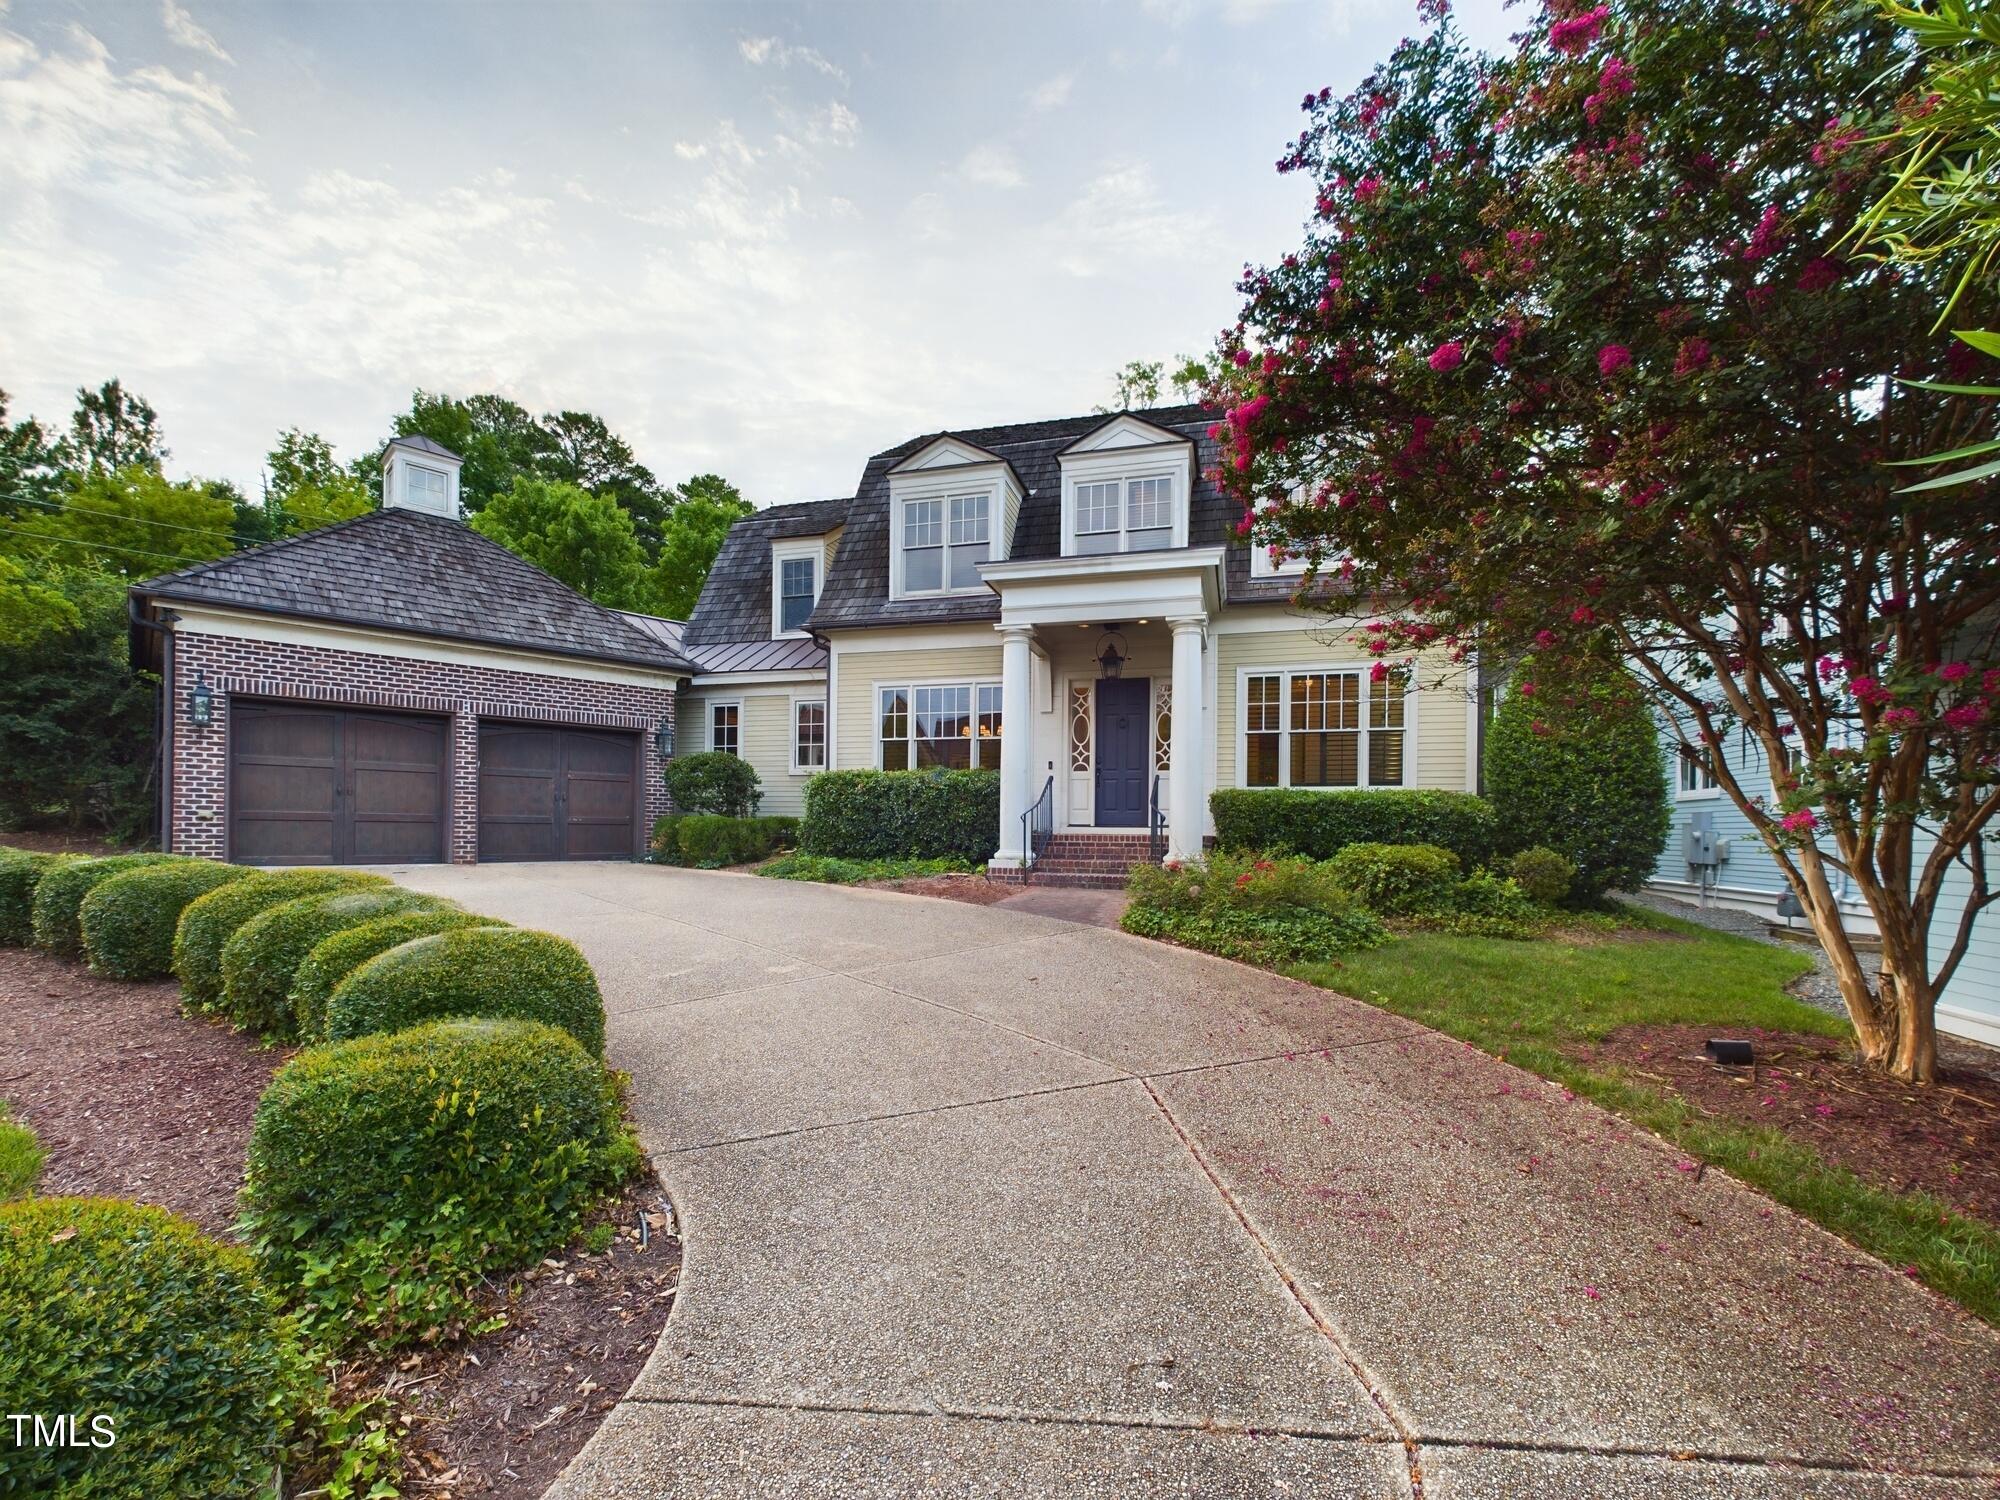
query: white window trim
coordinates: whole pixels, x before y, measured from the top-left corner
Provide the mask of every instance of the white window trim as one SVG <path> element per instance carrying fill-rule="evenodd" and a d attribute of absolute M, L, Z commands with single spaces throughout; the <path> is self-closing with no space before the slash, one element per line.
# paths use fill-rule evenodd
<path fill-rule="evenodd" d="M 1404 705 L 1402 780 L 1391 783 L 1370 782 L 1368 746 L 1370 708 L 1378 686 L 1369 679 L 1374 662 L 1337 661 L 1238 667 L 1236 687 L 1236 750 L 1235 785 L 1242 789 L 1291 789 L 1289 747 L 1292 674 L 1358 673 L 1362 694 L 1359 707 L 1360 736 L 1357 755 L 1358 782 L 1353 786 L 1311 786 L 1300 790 L 1331 791 L 1407 788 L 1417 785 L 1419 711 L 1416 674 L 1409 671 L 1402 689 Z M 1252 788 L 1247 779 L 1247 683 L 1251 677 L 1274 676 L 1280 677 L 1280 746 L 1277 787 Z"/>
<path fill-rule="evenodd" d="M 1004 523 L 1004 488 L 1000 471 L 991 465 L 977 465 L 978 472 L 967 472 L 966 468 L 925 471 L 905 479 L 893 480 L 890 510 L 890 598 L 896 600 L 978 596 L 989 591 L 984 582 L 956 589 L 949 586 L 949 501 L 955 498 L 983 497 L 987 504 L 988 535 L 987 561 L 1002 559 L 1001 536 Z M 942 575 L 944 588 L 914 590 L 906 587 L 903 544 L 905 507 L 912 502 L 941 501 L 946 540 Z"/>
<path fill-rule="evenodd" d="M 789 713 L 791 774 L 801 776 L 812 775 L 829 768 L 831 761 L 831 726 L 828 697 L 814 695 L 791 698 Z M 818 706 L 822 712 L 822 763 L 816 766 L 802 764 L 799 759 L 800 738 L 799 733 L 799 709 L 807 706 Z"/>
<path fill-rule="evenodd" d="M 771 567 L 771 631 L 773 639 L 807 639 L 811 633 L 802 629 L 786 630 L 782 628 L 782 580 L 783 562 L 808 559 L 813 564 L 813 598 L 815 608 L 824 585 L 825 565 L 823 536 L 773 541 Z"/>
<path fill-rule="evenodd" d="M 1251 548 L 1251 575 L 1253 579 L 1271 579 L 1285 577 L 1304 576 L 1308 570 L 1308 559 L 1302 556 L 1290 556 L 1282 563 L 1272 563 L 1269 546 L 1254 543 Z M 1330 570 L 1336 570 L 1348 554 L 1342 552 L 1330 555 L 1321 562 L 1320 571 L 1323 575 Z M 1303 502 L 1306 493 L 1304 486 L 1297 486 L 1290 493 L 1287 504 L 1297 505 Z M 1266 501 L 1260 509 L 1266 514 L 1279 508 L 1276 502 Z"/>
<path fill-rule="evenodd" d="M 971 689 L 971 710 L 974 728 L 973 743 L 978 744 L 979 689 L 990 687 L 1005 692 L 1000 679 L 955 677 L 938 679 L 888 679 L 871 682 L 869 727 L 873 749 L 873 769 L 886 769 L 883 763 L 881 725 L 881 693 L 888 689 L 903 689 L 911 695 L 908 707 L 912 733 L 909 743 L 914 743 L 915 713 L 915 691 L 920 688 L 947 688 L 966 687 Z M 999 769 L 998 747 L 1008 731 L 1003 716 L 1001 736 L 994 740 L 995 755 L 990 767 L 983 758 L 975 759 L 971 769 Z"/>
<path fill-rule="evenodd" d="M 1163 479 L 1168 483 L 1171 526 L 1168 550 L 1188 547 L 1188 490 L 1184 464 L 1169 454 L 1147 461 L 1124 455 L 1113 466 L 1079 460 L 1064 466 L 1062 504 L 1062 556 L 1081 556 L 1078 540 L 1078 487 L 1087 484 L 1116 483 L 1120 485 L 1118 546 L 1114 551 L 1090 556 L 1135 556 L 1129 546 L 1130 486 L 1133 481 Z"/>
<path fill-rule="evenodd" d="M 1675 749 L 1674 781 L 1676 801 L 1706 801 L 1719 799 L 1723 793 L 1712 770 L 1703 767 L 1702 774 L 1707 776 L 1711 784 L 1705 787 L 1687 788 L 1683 781 L 1683 770 L 1689 759 L 1687 748 L 1676 744 Z"/>
<path fill-rule="evenodd" d="M 715 740 L 715 712 L 718 708 L 731 707 L 736 710 L 736 725 L 737 745 L 733 753 L 739 758 L 743 758 L 744 704 L 742 698 L 720 698 L 706 700 L 704 707 L 706 748 L 710 753 L 718 750 Z"/>

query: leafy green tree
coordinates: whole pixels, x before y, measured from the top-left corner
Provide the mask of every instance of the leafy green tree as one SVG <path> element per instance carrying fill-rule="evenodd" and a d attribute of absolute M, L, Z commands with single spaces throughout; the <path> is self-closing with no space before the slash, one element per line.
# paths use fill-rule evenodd
<path fill-rule="evenodd" d="M 539 473 L 539 464 L 551 453 L 551 440 L 527 409 L 498 395 L 477 395 L 463 399 L 417 390 L 409 411 L 398 416 L 393 423 L 395 436 L 426 436 L 461 456 L 460 492 L 462 505 L 469 514 L 478 512 L 495 496 L 511 488 L 517 476 Z M 379 468 L 371 480 L 379 493 Z"/>
<path fill-rule="evenodd" d="M 158 473 L 167 455 L 155 410 L 141 397 L 126 391 L 119 380 L 111 379 L 94 391 L 80 387 L 68 432 L 57 446 L 58 466 L 90 476 L 140 467 Z"/>
<path fill-rule="evenodd" d="M 33 571 L 8 557 L 0 556 L 0 651 L 29 646 L 49 634 L 76 628 L 80 620 L 76 610 L 64 594 L 49 584 L 41 572 Z"/>
<path fill-rule="evenodd" d="M 124 580 L 96 568 L 57 568 L 36 575 L 40 586 L 58 594 L 65 605 L 60 624 L 25 639 L 0 640 L 0 820 L 14 826 L 59 822 L 75 830 L 92 829 L 121 841 L 145 838 L 151 829 L 155 738 L 155 679 L 132 671 L 128 657 Z"/>
<path fill-rule="evenodd" d="M 678 487 L 678 497 L 667 518 L 657 558 L 648 571 L 641 593 L 646 611 L 678 620 L 689 617 L 730 529 L 736 521 L 755 512 L 732 484 L 712 473 L 695 476 Z"/>
<path fill-rule="evenodd" d="M 12 424 L 7 417 L 8 395 L 0 389 L 0 516 L 13 515 L 28 502 L 47 498 L 58 484 L 53 444 L 39 422 L 30 416 Z"/>
<path fill-rule="evenodd" d="M 672 502 L 650 470 L 638 463 L 630 446 L 594 414 L 567 410 L 542 416 L 540 425 L 550 440 L 550 451 L 538 464 L 539 474 L 563 480 L 617 503 L 631 515 L 638 539 L 650 557 L 658 551 L 663 523 Z"/>
<path fill-rule="evenodd" d="M 630 516 L 609 498 L 593 495 L 573 484 L 523 476 L 470 519 L 473 528 L 601 604 L 619 608 L 633 607 L 639 596 L 646 556 L 635 537 Z"/>
<path fill-rule="evenodd" d="M 1918 66 L 1897 31 L 1869 9 L 1750 0 L 1719 6 L 1691 0 L 1549 0 L 1508 59 L 1478 58 L 1448 24 L 1402 46 L 1350 96 L 1310 95 L 1305 130 L 1279 167 L 1311 175 L 1316 213 L 1297 251 L 1244 277 L 1242 322 L 1220 342 L 1220 474 L 1245 504 L 1241 532 L 1345 575 L 1340 605 L 1382 661 L 1418 650 L 1629 663 L 1682 746 L 1714 767 L 1721 789 L 1772 853 L 1826 948 L 1865 1057 L 1905 1080 L 1935 1078 L 1934 1002 L 1965 956 L 1973 922 L 2000 894 L 1987 871 L 2000 803 L 2000 502 L 1993 482 L 1905 494 L 1886 462 L 1937 454 L 1984 430 L 1985 409 L 1955 390 L 1965 346 L 1929 331 L 1952 279 L 1942 267 L 1851 260 L 1843 246 L 1888 183 L 1884 161 L 1841 122 L 1893 106 Z M 1834 887 L 1844 873 L 1883 934 L 1879 981 L 1862 969 Z M 1975 283 L 1961 305 L 1976 327 L 1994 307 L 1994 287 Z M 1752 775 L 1723 746 L 1745 730 L 1766 764 Z"/>
<path fill-rule="evenodd" d="M 1500 851 L 1510 854 L 1537 847 L 1557 850 L 1577 867 L 1572 893 L 1588 899 L 1611 889 L 1635 890 L 1649 877 L 1666 846 L 1670 825 L 1669 795 L 1658 725 L 1638 685 L 1622 672 L 1596 673 L 1573 679 L 1553 660 L 1546 675 L 1532 657 L 1499 705 L 1487 734 L 1484 756 L 1485 792 L 1496 811 Z"/>
<path fill-rule="evenodd" d="M 293 428 L 284 430 L 266 460 L 267 488 L 266 507 L 275 510 L 278 534 L 290 534 L 312 530 L 363 514 L 376 506 L 366 484 L 349 468 L 338 463 L 328 442 L 318 435 Z"/>
<path fill-rule="evenodd" d="M 145 577 L 225 555 L 235 549 L 236 491 L 222 482 L 170 482 L 152 467 L 136 466 L 116 471 L 98 471 L 79 476 L 43 508 L 30 508 L 8 522 L 9 530 L 0 533 L 0 554 L 10 554 L 33 568 L 93 567 L 125 576 Z"/>

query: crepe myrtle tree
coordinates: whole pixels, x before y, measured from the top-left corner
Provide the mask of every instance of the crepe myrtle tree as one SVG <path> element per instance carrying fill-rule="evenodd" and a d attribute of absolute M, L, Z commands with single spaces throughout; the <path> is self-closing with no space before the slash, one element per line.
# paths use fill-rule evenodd
<path fill-rule="evenodd" d="M 1912 74 L 1909 50 L 1873 9 L 1748 0 L 1720 7 L 1693 0 L 1550 1 L 1504 60 L 1474 55 L 1447 21 L 1402 46 L 1349 97 L 1308 96 L 1306 127 L 1278 170 L 1310 176 L 1317 204 L 1298 251 L 1244 276 L 1242 319 L 1220 336 L 1219 477 L 1244 504 L 1239 533 L 1341 583 L 1300 593 L 1346 618 L 1385 676 L 1425 649 L 1491 662 L 1530 653 L 1550 671 L 1622 662 L 1646 688 L 1684 753 L 1699 758 L 1769 847 L 1825 945 L 1867 1059 L 1907 1080 L 1935 1077 L 1934 1002 L 1964 954 L 1974 916 L 1993 901 L 2000 704 L 2000 511 L 1991 482 L 1910 494 L 1895 459 L 1940 454 L 1986 433 L 1990 406 L 1897 377 L 1954 381 L 1971 351 L 1931 329 L 1941 297 L 1931 270 L 1843 259 L 1837 247 L 1884 187 L 1885 155 L 1848 122 L 1896 97 Z M 1880 980 L 1863 972 L 1835 890 L 1844 871 L 1883 934 Z M 1931 934 L 1954 868 L 1971 897 L 1935 946 Z M 1740 774 L 1721 752 L 1738 733 L 1756 746 L 1769 773 Z"/>

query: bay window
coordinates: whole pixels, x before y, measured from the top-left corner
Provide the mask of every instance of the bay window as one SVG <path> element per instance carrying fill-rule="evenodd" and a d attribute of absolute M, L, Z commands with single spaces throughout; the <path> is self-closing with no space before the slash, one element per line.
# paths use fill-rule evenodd
<path fill-rule="evenodd" d="M 1241 695 L 1244 731 L 1241 783 L 1253 787 L 1336 788 L 1404 785 L 1406 778 L 1406 686 L 1394 676 L 1374 684 L 1365 670 L 1293 670 L 1246 674 Z"/>
<path fill-rule="evenodd" d="M 883 770 L 998 768 L 1002 695 L 999 683 L 887 685 L 878 688 L 878 760 Z"/>

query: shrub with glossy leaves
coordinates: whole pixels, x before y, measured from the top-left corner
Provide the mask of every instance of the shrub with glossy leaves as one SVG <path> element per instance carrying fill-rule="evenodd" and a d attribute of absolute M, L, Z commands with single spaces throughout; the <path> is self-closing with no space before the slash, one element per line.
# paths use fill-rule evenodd
<path fill-rule="evenodd" d="M 249 1240 L 269 1278 L 302 1304 L 311 1323 L 336 1340 L 370 1337 L 383 1346 L 447 1333 L 470 1317 L 469 1291 L 483 1276 L 531 1262 L 564 1242 L 596 1195 L 636 1163 L 636 1150 L 618 1120 L 616 1090 L 605 1070 L 562 1030 L 521 1020 L 455 1019 L 308 1049 L 279 1070 L 259 1104 L 249 1151 L 244 1199 Z"/>
<path fill-rule="evenodd" d="M 1353 843 L 1428 844 L 1453 851 L 1467 868 L 1489 860 L 1495 848 L 1495 812 L 1486 800 L 1473 794 L 1440 790 L 1385 788 L 1337 791 L 1289 789 L 1223 789 L 1210 795 L 1219 848 L 1231 851 L 1299 855 L 1323 861 Z"/>
<path fill-rule="evenodd" d="M 710 814 L 734 818 L 751 817 L 761 799 L 758 774 L 748 761 L 739 756 L 721 752 L 702 752 L 673 758 L 663 771 L 667 788 L 676 808 L 683 814 Z"/>
<path fill-rule="evenodd" d="M 252 874 L 245 868 L 200 859 L 131 869 L 101 882 L 84 898 L 79 914 L 85 953 L 93 970 L 123 981 L 157 979 L 172 973 L 173 945 L 179 919 L 188 904 L 209 891 Z"/>
<path fill-rule="evenodd" d="M 984 866 L 998 848 L 1000 780 L 996 771 L 935 769 L 916 771 L 843 770 L 819 773 L 808 780 L 798 845 L 803 853 L 858 860 L 950 858 Z"/>
<path fill-rule="evenodd" d="M 283 1041 L 297 1040 L 302 1031 L 289 999 L 296 970 L 319 941 L 343 929 L 386 916 L 442 906 L 441 899 L 392 887 L 385 889 L 332 891 L 303 897 L 268 908 L 239 927 L 222 949 L 225 1011 L 237 1027 Z"/>
<path fill-rule="evenodd" d="M 33 942 L 33 903 L 35 889 L 45 874 L 58 865 L 76 860 L 78 856 L 5 849 L 0 851 L 0 946 L 27 947 Z"/>
<path fill-rule="evenodd" d="M 85 1444 L 95 1435 L 90 1418 L 107 1418 L 116 1441 L 104 1446 L 20 1446 L 12 1454 L 13 1493 L 127 1500 L 165 1496 L 248 1497 L 272 1494 L 276 1463 L 311 1379 L 293 1332 L 241 1249 L 211 1239 L 166 1210 L 113 1199 L 55 1197 L 0 1205 L 0 1390 L 10 1411 L 83 1415 Z"/>
<path fill-rule="evenodd" d="M 465 927 L 508 926 L 502 921 L 447 907 L 377 917 L 333 933 L 316 943 L 294 972 L 289 1004 L 304 1041 L 324 1040 L 327 1003 L 337 985 L 369 959 L 415 939 Z"/>
<path fill-rule="evenodd" d="M 1532 900 L 1547 906 L 1560 905 L 1570 894 L 1577 872 L 1575 863 L 1558 852 L 1543 846 L 1534 846 L 1517 852 L 1506 864 L 1507 874 Z"/>
<path fill-rule="evenodd" d="M 50 867 L 35 888 L 33 907 L 34 944 L 38 947 L 63 958 L 81 957 L 84 952 L 79 910 L 85 897 L 101 882 L 137 868 L 185 862 L 182 856 L 153 853 L 108 856 L 70 861 Z"/>
<path fill-rule="evenodd" d="M 1328 876 L 1378 914 L 1388 916 L 1410 916 L 1447 909 L 1459 880 L 1459 859 L 1449 850 L 1421 844 L 1410 845 L 1363 843 L 1349 845 L 1325 863 Z"/>
<path fill-rule="evenodd" d="M 708 868 L 716 868 L 759 861 L 796 844 L 799 819 L 777 815 L 748 818 L 734 818 L 705 814 L 663 816 L 655 822 L 652 850 L 661 863 Z"/>
<path fill-rule="evenodd" d="M 1388 938 L 1379 921 L 1329 875 L 1325 865 L 1302 859 L 1266 859 L 1217 853 L 1205 861 L 1165 867 L 1136 866 L 1127 885 L 1132 898 L 1121 924 L 1127 932 L 1170 940 L 1230 958 L 1272 967 L 1331 958 L 1342 952 L 1376 946 Z"/>
<path fill-rule="evenodd" d="M 224 946 L 242 925 L 269 908 L 310 894 L 389 884 L 384 876 L 354 871 L 318 868 L 259 872 L 201 896 L 186 906 L 177 929 L 174 948 L 174 971 L 181 983 L 184 1007 L 195 1012 L 213 1010 L 223 1001 L 224 985 L 221 962 Z"/>
<path fill-rule="evenodd" d="M 602 1055 L 605 1023 L 603 1002 L 593 970 L 576 945 L 554 934 L 513 928 L 478 927 L 457 929 L 410 941 L 369 960 L 336 986 L 327 1004 L 327 1036 L 335 1041 L 400 1029 L 452 1015 L 532 1019 L 565 1030 L 593 1056 Z"/>

